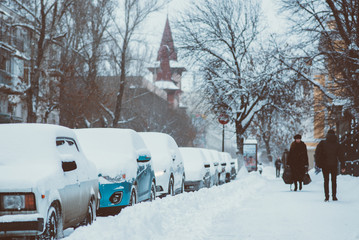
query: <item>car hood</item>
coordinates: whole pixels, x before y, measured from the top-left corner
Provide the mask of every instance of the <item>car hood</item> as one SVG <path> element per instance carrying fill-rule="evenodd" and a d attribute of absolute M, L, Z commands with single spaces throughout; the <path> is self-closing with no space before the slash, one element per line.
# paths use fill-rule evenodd
<path fill-rule="evenodd" d="M 50 184 L 54 185 L 55 184 L 60 186 L 50 186 L 55 188 L 61 187 L 61 182 L 53 180 L 57 178 L 62 176 L 55 176 L 60 172 L 57 171 L 55 166 L 41 165 L 43 166 L 29 165 L 17 165 L 12 166 L 6 165 L 8 166 L 0 166 L 0 190 L 4 190 L 8 189 L 10 190 L 30 188 L 43 187 Z"/>

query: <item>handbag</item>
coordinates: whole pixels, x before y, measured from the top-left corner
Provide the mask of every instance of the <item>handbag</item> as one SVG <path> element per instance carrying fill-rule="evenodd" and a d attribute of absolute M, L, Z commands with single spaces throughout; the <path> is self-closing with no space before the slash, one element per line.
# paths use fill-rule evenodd
<path fill-rule="evenodd" d="M 282 177 L 283 180 L 285 184 L 292 184 L 293 182 L 292 176 L 292 172 L 290 168 L 291 167 L 285 167 Z"/>
<path fill-rule="evenodd" d="M 307 173 L 306 172 L 303 178 L 303 184 L 306 185 L 307 185 L 312 181 L 309 174 Z"/>

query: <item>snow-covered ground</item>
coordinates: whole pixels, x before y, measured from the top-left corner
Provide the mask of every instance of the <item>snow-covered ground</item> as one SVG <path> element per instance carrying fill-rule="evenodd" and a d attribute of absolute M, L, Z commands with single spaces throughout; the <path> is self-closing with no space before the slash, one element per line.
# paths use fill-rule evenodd
<path fill-rule="evenodd" d="M 124 209 L 119 215 L 111 217 L 99 217 L 93 225 L 65 231 L 66 240 L 99 239 L 113 240 L 124 239 L 187 239 L 201 240 L 200 239 L 269 240 L 354 240 L 359 239 L 359 178 L 344 176 L 338 176 L 338 202 L 324 202 L 323 183 L 322 174 L 316 175 L 311 172 L 312 183 L 303 187 L 302 191 L 298 192 L 290 191 L 289 186 L 284 184 L 281 178 L 275 178 L 275 170 L 271 167 L 265 167 L 262 176 L 255 172 L 249 174 L 242 169 L 236 180 L 221 186 L 202 190 L 192 193 L 187 193 L 143 203 Z"/>

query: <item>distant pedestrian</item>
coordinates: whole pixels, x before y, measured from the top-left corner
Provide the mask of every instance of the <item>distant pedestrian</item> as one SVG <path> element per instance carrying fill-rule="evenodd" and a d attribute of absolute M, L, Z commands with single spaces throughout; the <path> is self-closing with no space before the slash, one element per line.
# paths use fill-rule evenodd
<path fill-rule="evenodd" d="M 278 157 L 275 162 L 276 173 L 276 177 L 279 178 L 280 176 L 280 171 L 282 163 L 279 157 Z"/>
<path fill-rule="evenodd" d="M 259 163 L 258 166 L 258 170 L 261 175 L 263 171 L 263 167 L 262 163 Z"/>
<path fill-rule="evenodd" d="M 288 159 L 288 164 L 290 167 L 292 172 L 292 176 L 294 184 L 294 191 L 297 191 L 298 187 L 298 182 L 299 184 L 299 190 L 303 189 L 302 188 L 303 177 L 307 171 L 308 165 L 308 159 L 307 148 L 304 142 L 301 141 L 301 135 L 298 134 L 293 137 L 295 141 L 291 143 Z"/>
<path fill-rule="evenodd" d="M 340 161 L 341 171 L 343 174 L 345 171 L 344 165 L 345 163 L 344 153 L 340 144 L 339 144 L 336 136 L 334 130 L 329 130 L 326 136 L 326 140 L 322 140 L 318 145 L 315 151 L 315 157 L 316 165 L 320 168 L 322 168 L 323 176 L 324 180 L 324 184 L 325 202 L 329 201 L 329 174 L 331 175 L 332 191 L 332 197 L 333 201 L 337 201 L 338 199 L 336 195 L 337 191 L 337 181 L 336 181 L 338 170 L 338 161 Z"/>

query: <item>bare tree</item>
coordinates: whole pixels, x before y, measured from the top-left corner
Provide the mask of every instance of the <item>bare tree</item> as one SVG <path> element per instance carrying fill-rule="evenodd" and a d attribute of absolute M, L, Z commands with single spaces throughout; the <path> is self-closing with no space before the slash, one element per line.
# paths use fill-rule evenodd
<path fill-rule="evenodd" d="M 61 65 L 62 73 L 60 87 L 60 123 L 69 127 L 90 126 L 103 120 L 101 114 L 104 94 L 99 87 L 98 75 L 101 70 L 101 65 L 108 58 L 106 49 L 106 45 L 109 41 L 107 33 L 114 5 L 112 1 L 106 0 L 102 0 L 95 2 L 90 2 L 83 0 L 77 0 L 74 4 L 66 16 L 66 20 L 62 26 L 67 33 L 62 46 Z"/>
<path fill-rule="evenodd" d="M 111 35 L 114 45 L 112 49 L 112 60 L 115 64 L 115 75 L 120 76 L 119 81 L 120 81 L 114 113 L 113 126 L 116 127 L 121 117 L 122 103 L 126 82 L 126 77 L 128 74 L 129 66 L 132 59 L 131 52 L 135 50 L 131 48 L 131 43 L 135 40 L 135 34 L 138 29 L 151 13 L 158 11 L 167 1 L 147 0 L 143 1 L 137 0 L 125 0 L 120 2 L 118 15 L 112 19 L 116 30 Z"/>
<path fill-rule="evenodd" d="M 20 15 L 24 16 L 29 20 L 30 24 L 24 24 L 33 32 L 31 42 L 32 40 L 33 46 L 31 55 L 30 78 L 30 85 L 26 93 L 27 109 L 28 113 L 27 122 L 36 122 L 38 119 L 39 112 L 39 107 L 41 103 L 40 82 L 47 77 L 49 70 L 48 65 L 45 64 L 48 56 L 48 52 L 51 46 L 57 43 L 58 38 L 63 33 L 59 33 L 58 26 L 62 18 L 73 2 L 73 0 L 58 0 L 60 1 L 44 0 L 32 1 L 14 0 L 12 2 L 12 6 Z"/>

